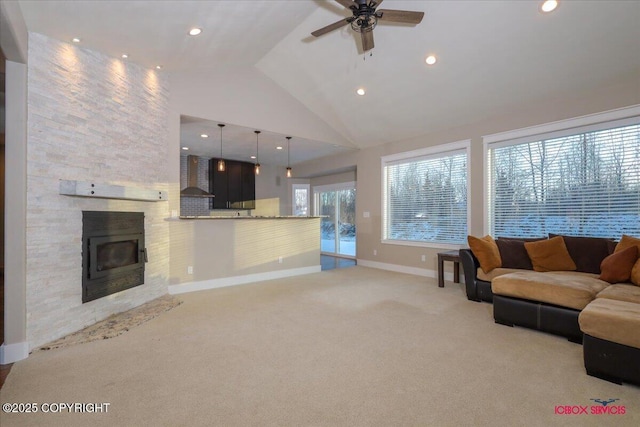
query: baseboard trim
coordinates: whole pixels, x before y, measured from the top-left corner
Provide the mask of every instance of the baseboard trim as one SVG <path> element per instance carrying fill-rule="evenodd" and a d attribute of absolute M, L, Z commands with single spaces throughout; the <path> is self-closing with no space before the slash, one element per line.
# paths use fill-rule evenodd
<path fill-rule="evenodd" d="M 269 280 L 308 274 L 316 273 L 321 271 L 321 265 L 305 267 L 283 270 L 279 270 L 261 273 L 238 276 L 227 277 L 218 279 L 213 279 L 195 282 L 191 282 L 175 285 L 169 285 L 168 290 L 169 294 L 175 295 L 179 294 L 239 285 L 252 283 Z"/>
<path fill-rule="evenodd" d="M 18 342 L 20 343 L 8 344 L 2 344 L 0 347 L 0 363 L 2 365 L 16 362 L 25 359 L 29 356 L 29 342 Z"/>
<path fill-rule="evenodd" d="M 357 265 L 402 273 L 415 275 L 424 277 L 437 278 L 438 274 L 436 270 L 427 269 L 393 264 L 360 259 L 357 260 Z M 453 281 L 454 277 L 453 273 L 445 272 L 444 277 L 446 281 Z M 460 270 L 460 277 L 461 281 L 464 280 L 463 272 Z"/>

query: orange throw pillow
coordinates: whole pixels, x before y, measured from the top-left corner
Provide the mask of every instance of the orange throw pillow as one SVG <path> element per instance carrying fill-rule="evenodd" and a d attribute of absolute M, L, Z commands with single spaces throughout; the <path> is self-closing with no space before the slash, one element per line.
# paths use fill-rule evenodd
<path fill-rule="evenodd" d="M 635 245 L 615 252 L 604 259 L 600 265 L 601 273 L 599 279 L 606 281 L 612 284 L 625 282 L 629 281 L 634 265 L 638 259 L 638 249 Z"/>
<path fill-rule="evenodd" d="M 468 236 L 468 243 L 473 253 L 478 260 L 482 269 L 486 273 L 488 273 L 494 269 L 500 267 L 502 263 L 498 247 L 493 238 L 489 235 L 480 238 L 472 236 Z"/>
<path fill-rule="evenodd" d="M 578 268 L 569 253 L 563 238 L 560 235 L 546 240 L 542 240 L 534 242 L 525 242 L 525 248 L 532 262 L 534 271 L 544 272 L 549 271 L 574 271 Z"/>
<path fill-rule="evenodd" d="M 615 249 L 614 253 L 624 250 L 632 246 L 638 247 L 638 252 L 640 252 L 640 239 L 627 235 L 623 235 L 620 241 L 617 245 Z M 635 263 L 632 269 L 630 279 L 633 284 L 640 286 L 640 258 Z"/>

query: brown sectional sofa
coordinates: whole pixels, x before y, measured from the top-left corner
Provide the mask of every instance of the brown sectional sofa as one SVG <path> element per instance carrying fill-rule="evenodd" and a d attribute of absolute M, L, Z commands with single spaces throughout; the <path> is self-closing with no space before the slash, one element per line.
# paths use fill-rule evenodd
<path fill-rule="evenodd" d="M 536 243 L 505 239 L 494 240 L 503 261 L 495 262 L 496 251 L 487 235 L 480 244 L 470 238 L 469 242 L 472 249 L 461 249 L 460 254 L 463 265 L 468 299 L 493 302 L 495 323 L 511 326 L 517 325 L 565 336 L 571 341 L 583 343 L 585 366 L 588 374 L 619 383 L 623 381 L 640 384 L 640 341 L 640 282 L 637 287 L 628 276 L 623 283 L 611 283 L 626 275 L 610 269 L 619 268 L 621 256 L 617 243 L 608 239 L 584 238 L 552 235 L 550 239 L 535 239 Z M 634 255 L 628 249 L 624 269 L 629 268 L 629 257 L 635 256 L 636 268 L 640 268 L 637 250 Z M 631 246 L 640 240 L 625 236 L 621 246 Z M 522 258 L 523 252 L 531 256 L 531 268 L 512 268 L 529 266 Z M 492 268 L 483 269 L 481 260 L 487 265 L 487 257 Z M 563 269 L 563 271 L 549 271 L 548 266 Z M 608 270 L 600 271 L 601 265 Z"/>
<path fill-rule="evenodd" d="M 585 368 L 588 374 L 597 377 L 617 383 L 626 382 L 640 384 L 640 286 L 612 285 L 598 295 L 598 298 L 586 306 L 579 316 L 580 328 L 584 334 L 583 343 L 583 351 Z"/>

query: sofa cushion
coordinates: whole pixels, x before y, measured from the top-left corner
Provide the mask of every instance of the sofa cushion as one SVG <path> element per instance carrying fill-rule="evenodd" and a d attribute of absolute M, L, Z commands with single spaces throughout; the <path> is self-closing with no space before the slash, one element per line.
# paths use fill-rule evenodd
<path fill-rule="evenodd" d="M 607 287 L 596 295 L 596 298 L 605 298 L 636 303 L 640 305 L 640 287 L 634 285 L 630 283 L 626 284 L 618 284 L 612 285 Z"/>
<path fill-rule="evenodd" d="M 604 298 L 599 298 L 586 306 L 579 316 L 579 324 L 582 332 L 591 336 L 636 348 L 640 348 L 640 304 L 635 303 Z"/>
<path fill-rule="evenodd" d="M 526 241 L 511 239 L 500 238 L 496 240 L 502 262 L 501 266 L 504 268 L 521 269 L 532 270 L 533 266 L 524 245 Z"/>
<path fill-rule="evenodd" d="M 490 273 L 486 273 L 479 267 L 477 270 L 476 278 L 483 281 L 490 282 L 497 277 L 508 274 L 521 271 L 521 269 L 499 267 L 494 269 Z"/>
<path fill-rule="evenodd" d="M 601 271 L 599 279 L 612 283 L 629 282 L 633 268 L 638 259 L 638 248 L 635 246 L 630 246 L 625 249 L 615 252 L 605 258 L 602 262 L 600 267 Z"/>
<path fill-rule="evenodd" d="M 542 302 L 580 310 L 595 298 L 597 294 L 610 284 L 600 280 L 594 274 L 578 272 L 547 272 L 521 271 L 496 277 L 492 282 L 492 290 L 494 294 Z"/>
<path fill-rule="evenodd" d="M 477 258 L 481 268 L 485 273 L 489 273 L 493 269 L 501 266 L 501 260 L 499 251 L 494 239 L 489 235 L 480 238 L 469 235 L 467 239 L 473 255 Z"/>
<path fill-rule="evenodd" d="M 569 253 L 562 237 L 557 236 L 549 239 L 533 242 L 526 242 L 524 245 L 533 265 L 533 269 L 540 272 L 557 271 L 572 271 L 576 270 L 576 266 Z"/>
<path fill-rule="evenodd" d="M 604 258 L 611 254 L 610 243 L 610 239 L 590 237 L 578 237 L 561 235 L 568 250 L 569 254 L 576 265 L 576 271 L 592 273 L 596 274 L 600 273 L 600 265 Z M 559 235 L 549 234 L 550 239 Z"/>
<path fill-rule="evenodd" d="M 632 246 L 636 246 L 640 253 L 640 239 L 627 235 L 623 235 L 620 241 L 615 248 L 615 252 L 620 251 Z M 636 285 L 640 286 L 640 257 L 634 265 L 632 269 L 631 276 L 631 282 Z"/>

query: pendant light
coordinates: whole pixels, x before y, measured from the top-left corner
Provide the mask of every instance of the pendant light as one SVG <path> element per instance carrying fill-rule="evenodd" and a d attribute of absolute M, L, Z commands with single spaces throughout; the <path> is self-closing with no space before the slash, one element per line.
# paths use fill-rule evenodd
<path fill-rule="evenodd" d="M 218 165 L 217 168 L 219 172 L 224 172 L 225 170 L 225 162 L 223 158 L 222 157 L 222 131 L 225 126 L 225 124 L 218 124 L 218 125 L 220 129 L 220 157 L 218 161 Z"/>
<path fill-rule="evenodd" d="M 292 169 L 290 166 L 290 141 L 292 137 L 288 136 L 286 137 L 287 141 L 287 151 L 288 159 L 286 171 L 286 176 L 287 178 L 291 178 L 292 176 Z"/>
<path fill-rule="evenodd" d="M 255 130 L 256 136 L 256 158 L 255 171 L 255 175 L 259 175 L 260 173 L 259 152 L 259 142 L 258 138 L 261 131 L 257 130 Z"/>

